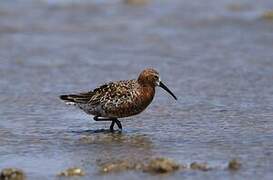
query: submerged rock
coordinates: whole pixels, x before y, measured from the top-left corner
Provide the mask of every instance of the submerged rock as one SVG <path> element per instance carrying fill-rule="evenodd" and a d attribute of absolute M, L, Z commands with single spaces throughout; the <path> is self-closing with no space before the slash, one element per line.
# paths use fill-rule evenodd
<path fill-rule="evenodd" d="M 119 160 L 109 161 L 105 163 L 101 163 L 99 164 L 101 173 L 105 173 L 118 172 L 132 170 L 136 170 L 145 172 L 150 173 L 167 173 L 172 172 L 178 170 L 180 166 L 176 163 L 173 161 L 166 158 L 157 158 L 153 159 L 145 160 L 140 161 L 140 160 L 131 159 Z"/>
<path fill-rule="evenodd" d="M 7 169 L 3 169 L 0 174 L 0 180 L 25 180 L 25 176 L 22 170 L 21 170 L 14 168 L 5 168 Z"/>
<path fill-rule="evenodd" d="M 180 166 L 176 163 L 173 161 L 166 158 L 156 158 L 151 160 L 150 160 L 148 164 L 144 169 L 145 172 L 156 173 L 167 173 L 172 172 L 178 170 Z"/>
<path fill-rule="evenodd" d="M 70 168 L 66 169 L 66 170 L 59 173 L 58 176 L 84 176 L 85 174 L 83 170 L 79 168 Z"/>
<path fill-rule="evenodd" d="M 194 170 L 208 171 L 212 169 L 212 168 L 209 167 L 207 163 L 200 163 L 194 162 L 190 164 L 190 168 Z"/>
<path fill-rule="evenodd" d="M 232 171 L 239 170 L 240 169 L 242 165 L 241 164 L 238 160 L 234 159 L 230 161 L 229 160 L 228 169 L 230 170 L 234 170 Z"/>
<path fill-rule="evenodd" d="M 113 161 L 100 164 L 100 172 L 103 173 L 118 172 L 128 170 L 139 170 L 143 166 L 142 163 L 138 162 L 134 160 L 117 160 Z"/>

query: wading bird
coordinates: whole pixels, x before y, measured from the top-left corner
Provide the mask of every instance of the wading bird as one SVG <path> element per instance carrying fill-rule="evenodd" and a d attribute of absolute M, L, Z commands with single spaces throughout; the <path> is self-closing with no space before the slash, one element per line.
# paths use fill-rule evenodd
<path fill-rule="evenodd" d="M 94 121 L 112 121 L 110 126 L 110 130 L 113 131 L 114 129 L 114 125 L 117 124 L 118 128 L 122 131 L 122 126 L 118 118 L 122 118 L 135 115 L 141 113 L 152 102 L 155 92 L 155 87 L 157 86 L 161 87 L 169 93 L 173 98 L 177 100 L 176 96 L 161 82 L 159 75 L 157 71 L 151 68 L 147 68 L 141 72 L 137 79 L 112 82 L 103 85 L 91 91 L 77 94 L 61 95 L 60 99 L 64 100 L 67 104 L 71 104 L 75 105 L 81 109 L 88 114 L 94 115 Z"/>

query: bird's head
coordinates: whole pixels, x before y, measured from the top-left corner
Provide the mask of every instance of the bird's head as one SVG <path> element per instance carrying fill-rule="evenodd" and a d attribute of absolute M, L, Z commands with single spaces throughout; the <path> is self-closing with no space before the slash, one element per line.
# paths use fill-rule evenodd
<path fill-rule="evenodd" d="M 168 93 L 172 95 L 173 98 L 177 100 L 176 96 L 163 84 L 160 78 L 159 73 L 155 70 L 151 68 L 146 68 L 148 69 L 143 70 L 140 74 L 138 78 L 138 83 L 142 84 L 144 86 L 150 86 L 154 88 L 154 87 L 158 86 L 162 88 L 168 92 Z"/>

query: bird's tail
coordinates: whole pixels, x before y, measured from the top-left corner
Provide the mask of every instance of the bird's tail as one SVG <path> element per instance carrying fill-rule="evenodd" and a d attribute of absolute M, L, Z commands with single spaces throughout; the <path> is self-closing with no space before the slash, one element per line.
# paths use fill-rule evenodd
<path fill-rule="evenodd" d="M 75 100 L 75 95 L 61 95 L 58 97 L 66 103 L 66 104 L 73 105 L 76 103 Z"/>
<path fill-rule="evenodd" d="M 65 95 L 61 95 L 59 96 L 61 100 L 62 100 L 66 102 L 66 104 L 71 104 L 73 105 L 77 103 L 87 103 L 89 101 L 90 97 L 87 93 L 84 93 L 80 94 L 75 94 Z"/>
<path fill-rule="evenodd" d="M 73 96 L 76 96 L 74 95 L 70 94 L 72 95 L 61 95 L 59 96 L 61 100 L 73 102 L 75 102 Z"/>

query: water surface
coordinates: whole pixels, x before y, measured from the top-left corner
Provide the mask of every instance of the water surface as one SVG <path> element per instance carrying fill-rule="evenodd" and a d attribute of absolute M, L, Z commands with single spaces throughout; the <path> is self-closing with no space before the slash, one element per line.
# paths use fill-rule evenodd
<path fill-rule="evenodd" d="M 59 172 L 69 167 L 77 166 L 83 168 L 87 174 L 83 179 L 138 179 L 143 178 L 156 179 L 160 177 L 136 171 L 131 171 L 105 175 L 98 174 L 97 162 L 101 160 L 131 158 L 143 159 L 153 156 L 162 156 L 174 159 L 179 163 L 188 164 L 195 161 L 206 162 L 216 169 L 208 172 L 190 171 L 180 171 L 160 178 L 179 179 L 270 179 L 273 175 L 273 97 L 273 60 L 273 22 L 261 19 L 261 13 L 273 7 L 272 1 L 246 1 L 214 0 L 206 2 L 177 0 L 169 1 L 154 1 L 142 6 L 131 6 L 118 1 L 18 1 L 0 1 L 0 169 L 7 167 L 16 167 L 24 170 L 29 179 L 54 179 Z M 154 67 L 160 72 L 161 78 L 180 100 L 176 101 L 160 88 L 153 102 L 145 112 L 140 115 L 122 120 L 124 130 L 122 134 L 98 133 L 95 130 L 106 129 L 111 125 L 106 122 L 94 122 L 91 117 L 72 107 L 65 106 L 58 98 L 59 94 L 90 90 L 105 82 L 115 80 L 136 78 L 141 70 L 147 67 Z M 242 169 L 235 173 L 224 169 L 231 158 L 238 158 L 243 164 Z"/>

